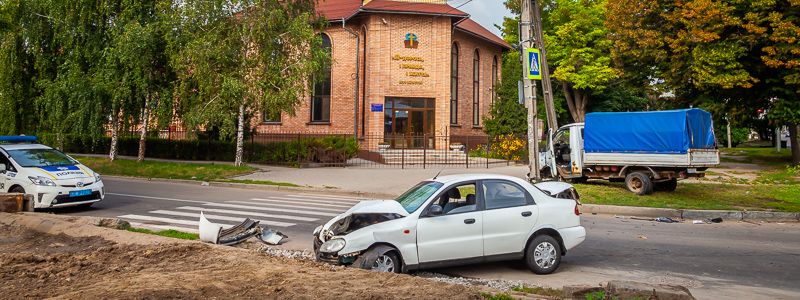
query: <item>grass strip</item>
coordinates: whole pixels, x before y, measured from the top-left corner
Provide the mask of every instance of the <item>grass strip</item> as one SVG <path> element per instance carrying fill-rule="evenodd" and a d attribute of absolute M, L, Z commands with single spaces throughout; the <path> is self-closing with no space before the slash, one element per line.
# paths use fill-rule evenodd
<path fill-rule="evenodd" d="M 126 229 L 127 231 L 148 234 L 160 236 L 180 239 L 189 240 L 198 240 L 199 236 L 198 234 L 182 232 L 180 231 L 170 229 L 168 230 L 155 231 L 150 229 L 130 227 Z"/>

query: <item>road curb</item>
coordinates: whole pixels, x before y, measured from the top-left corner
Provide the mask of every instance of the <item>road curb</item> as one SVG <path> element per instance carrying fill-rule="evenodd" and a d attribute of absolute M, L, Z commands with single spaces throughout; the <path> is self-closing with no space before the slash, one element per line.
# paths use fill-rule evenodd
<path fill-rule="evenodd" d="M 800 221 L 800 213 L 790 212 L 746 211 L 700 210 L 657 208 L 609 205 L 583 204 L 580 209 L 584 213 L 611 215 L 618 215 L 648 217 L 665 217 L 687 219 L 696 219 L 700 220 L 711 219 L 720 217 L 726 220 L 744 221 L 745 220 L 778 222 L 783 221 Z M 206 185 L 215 187 L 238 188 L 258 190 L 335 195 L 380 199 L 393 199 L 397 195 L 359 191 L 353 191 L 312 187 L 293 187 L 269 185 L 237 183 L 189 180 L 181 179 L 147 178 L 103 175 L 104 177 L 127 180 L 164 182 L 197 185 Z"/>
<path fill-rule="evenodd" d="M 770 221 L 774 222 L 783 221 L 800 221 L 800 213 L 790 212 L 748 211 L 705 210 L 673 209 L 623 206 L 587 204 L 583 204 L 580 210 L 584 213 L 649 217 L 665 217 L 687 219 L 696 219 L 701 220 L 717 218 L 721 218 L 725 220 L 744 221 L 748 220 L 759 221 Z"/>

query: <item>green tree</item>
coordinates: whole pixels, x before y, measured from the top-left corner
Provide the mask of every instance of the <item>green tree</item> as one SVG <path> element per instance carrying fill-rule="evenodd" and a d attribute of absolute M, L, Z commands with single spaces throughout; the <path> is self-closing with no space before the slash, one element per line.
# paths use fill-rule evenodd
<path fill-rule="evenodd" d="M 545 39 L 549 62 L 553 71 L 553 77 L 559 81 L 572 119 L 577 122 L 583 122 L 592 94 L 604 90 L 611 82 L 619 77 L 621 72 L 612 65 L 611 50 L 612 43 L 608 36 L 608 31 L 605 26 L 605 0 L 556 0 L 551 8 L 546 8 Z"/>
<path fill-rule="evenodd" d="M 770 111 L 769 116 L 773 123 L 794 125 L 800 122 L 789 113 L 797 101 L 800 84 L 800 48 L 798 44 L 800 9 L 800 1 L 792 0 L 723 1 L 701 0 L 670 1 L 666 0 L 639 0 L 627 1 L 615 0 L 609 2 L 606 24 L 609 28 L 614 45 L 614 56 L 628 76 L 651 82 L 662 82 L 678 100 L 703 106 L 707 102 L 716 103 L 717 118 L 727 115 L 734 126 L 747 123 L 757 118 L 762 110 Z M 793 161 L 800 164 L 800 152 L 793 153 Z M 791 138 L 796 144 L 797 133 Z"/>
<path fill-rule="evenodd" d="M 186 125 L 195 128 L 202 127 L 207 128 L 218 127 L 225 136 L 235 136 L 237 146 L 235 164 L 240 166 L 243 162 L 244 132 L 251 127 L 249 117 L 260 111 L 286 111 L 293 113 L 296 105 L 307 90 L 310 76 L 322 68 L 329 56 L 320 46 L 321 41 L 317 34 L 323 24 L 315 13 L 313 0 L 280 1 L 276 0 L 190 0 L 183 3 L 176 21 L 183 37 L 174 47 L 177 51 L 173 61 L 178 70 L 180 106 L 179 111 Z"/>
<path fill-rule="evenodd" d="M 145 152 L 145 138 L 150 127 L 150 120 L 157 120 L 163 124 L 172 121 L 172 92 L 171 85 L 174 80 L 174 73 L 171 68 L 166 50 L 169 35 L 165 34 L 168 29 L 172 0 L 153 0 L 145 1 L 123 0 L 114 15 L 109 32 L 109 42 L 103 52 L 103 61 L 95 73 L 94 84 L 104 92 L 110 117 L 111 141 L 109 156 L 111 160 L 116 159 L 119 128 L 130 129 L 132 124 L 138 125 L 140 133 L 138 161 L 144 160 Z"/>

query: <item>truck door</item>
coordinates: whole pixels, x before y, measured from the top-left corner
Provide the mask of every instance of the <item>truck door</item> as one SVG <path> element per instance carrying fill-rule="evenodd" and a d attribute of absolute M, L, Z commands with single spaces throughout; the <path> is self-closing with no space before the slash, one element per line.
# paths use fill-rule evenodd
<path fill-rule="evenodd" d="M 578 177 L 582 176 L 583 165 L 582 161 L 583 153 L 583 126 L 574 126 L 569 128 L 571 133 L 569 137 L 570 141 L 570 150 L 571 166 L 570 171 L 572 175 Z"/>

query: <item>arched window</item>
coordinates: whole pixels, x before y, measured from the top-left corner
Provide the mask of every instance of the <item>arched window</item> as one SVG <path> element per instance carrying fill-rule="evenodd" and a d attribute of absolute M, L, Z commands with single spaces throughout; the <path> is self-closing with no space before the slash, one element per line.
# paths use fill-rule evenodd
<path fill-rule="evenodd" d="M 494 104 L 497 99 L 497 89 L 499 85 L 498 78 L 498 58 L 496 55 L 493 57 L 492 68 L 492 100 L 491 104 L 494 105 Z"/>
<path fill-rule="evenodd" d="M 311 122 L 325 123 L 330 122 L 330 106 L 331 84 L 331 65 L 327 65 L 314 78 L 314 84 L 311 102 Z M 329 36 L 323 33 L 321 36 L 322 42 L 321 47 L 328 52 L 329 56 L 331 53 L 331 41 Z"/>
<path fill-rule="evenodd" d="M 479 50 L 475 49 L 474 55 L 473 68 L 473 103 L 472 107 L 473 117 L 473 126 L 476 127 L 480 126 L 480 106 L 479 108 L 480 100 L 480 57 Z"/>
<path fill-rule="evenodd" d="M 451 75 L 450 94 L 450 124 L 454 125 L 458 124 L 458 83 L 459 61 L 459 49 L 457 44 L 453 43 L 451 51 Z"/>

